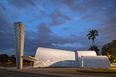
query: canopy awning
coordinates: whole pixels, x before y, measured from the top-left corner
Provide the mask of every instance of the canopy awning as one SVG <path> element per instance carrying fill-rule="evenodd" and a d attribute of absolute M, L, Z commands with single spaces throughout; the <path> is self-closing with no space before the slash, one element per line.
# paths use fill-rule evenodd
<path fill-rule="evenodd" d="M 33 61 L 38 60 L 37 58 L 30 56 L 22 56 L 22 58 L 29 61 Z"/>

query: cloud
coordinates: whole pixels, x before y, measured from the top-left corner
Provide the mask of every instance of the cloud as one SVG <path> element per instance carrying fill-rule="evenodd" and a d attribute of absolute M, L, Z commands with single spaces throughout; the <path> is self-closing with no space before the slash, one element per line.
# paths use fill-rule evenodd
<path fill-rule="evenodd" d="M 54 35 L 49 26 L 48 28 L 45 22 L 41 22 L 37 27 L 37 30 L 39 31 L 33 32 L 35 31 L 28 32 L 30 31 L 26 31 L 27 35 L 26 33 L 25 41 L 26 39 L 25 44 L 25 50 L 26 54 L 28 52 L 33 53 L 31 52 L 36 52 L 37 47 L 41 47 L 54 48 L 58 49 L 71 50 L 77 50 L 77 49 L 81 50 L 82 49 L 76 48 L 71 46 L 73 45 L 77 45 L 78 48 L 78 46 L 79 44 L 80 46 L 80 44 L 84 46 L 87 45 L 88 45 L 86 37 L 80 36 L 78 38 L 78 36 L 74 34 L 70 34 L 72 35 L 68 37 L 58 36 L 60 35 Z M 32 37 L 34 38 L 29 38 Z M 81 37 L 81 41 L 80 39 Z M 84 48 L 86 48 L 85 46 Z M 33 35 L 35 36 L 32 36 Z"/>
<path fill-rule="evenodd" d="M 88 22 L 93 21 L 98 21 L 102 22 L 103 20 L 103 22 L 109 18 L 115 15 L 116 15 L 115 13 L 116 11 L 112 8 L 114 8 L 114 6 L 110 6 L 111 4 L 111 2 L 109 1 L 96 0 L 96 1 L 91 0 L 87 1 L 89 0 L 86 0 L 82 1 L 83 2 L 79 5 L 84 5 L 82 6 L 86 8 L 86 12 L 84 12 L 84 14 L 82 18 L 82 19 L 86 19 Z M 102 8 L 106 7 L 105 8 L 105 9 Z M 112 11 L 110 10 L 113 9 Z"/>
<path fill-rule="evenodd" d="M 11 22 L 10 23 L 8 16 L 7 18 L 5 14 L 2 10 L 0 16 L 0 50 L 7 50 L 10 48 L 12 49 L 14 47 L 14 43 L 12 42 L 14 42 L 14 38 L 12 37 L 14 36 L 13 32 L 14 34 L 13 30 L 13 26 Z M 1 52 L 2 51 L 0 51 L 0 52 Z"/>
<path fill-rule="evenodd" d="M 84 16 L 80 19 L 90 19 L 96 16 L 95 14 L 88 14 Z"/>
<path fill-rule="evenodd" d="M 116 1 L 114 0 L 113 0 L 112 5 L 113 6 L 108 7 L 105 12 L 104 14 L 108 17 L 106 18 L 108 18 L 116 16 L 116 9 L 115 11 L 116 7 Z"/>
<path fill-rule="evenodd" d="M 80 5 L 77 5 L 71 9 L 73 12 L 79 12 L 77 13 L 82 14 L 86 12 L 86 8 Z"/>
<path fill-rule="evenodd" d="M 69 18 L 68 16 L 61 13 L 57 10 L 53 10 L 55 11 L 53 12 L 48 16 L 52 19 L 56 19 L 60 17 L 61 18 L 65 19 L 66 20 L 70 20 L 70 16 Z"/>
<path fill-rule="evenodd" d="M 6 10 L 5 5 L 4 7 L 3 3 L 0 3 L 0 7 L 4 10 Z"/>
<path fill-rule="evenodd" d="M 77 36 L 76 34 L 71 34 L 73 33 L 69 34 L 74 37 L 78 37 Z"/>
<path fill-rule="evenodd" d="M 98 8 L 108 4 L 108 1 L 98 0 L 95 1 L 91 0 L 84 0 L 84 2 L 83 0 L 81 4 L 85 6 L 93 9 L 94 8 Z M 99 7 L 98 5 L 99 3 Z"/>
<path fill-rule="evenodd" d="M 51 13 L 48 17 L 52 19 L 52 23 L 51 21 L 50 26 L 53 26 L 60 25 L 66 22 L 66 20 L 71 20 L 69 16 L 68 18 L 68 16 L 61 13 L 57 10 L 53 10 L 55 11 Z"/>
<path fill-rule="evenodd" d="M 18 0 L 20 1 L 13 0 L 9 0 L 5 1 L 3 0 L 0 5 L 0 54 L 1 52 L 1 51 L 9 54 L 13 52 L 15 52 L 10 49 L 14 49 L 14 39 L 13 22 L 16 21 L 22 21 L 25 25 L 25 44 L 24 48 L 25 55 L 30 55 L 35 53 L 38 46 L 39 47 L 43 47 L 60 49 L 69 50 L 86 50 L 92 45 L 92 41 L 87 39 L 86 35 L 90 30 L 94 29 L 98 30 L 99 34 L 99 35 L 95 41 L 95 45 L 98 45 L 100 49 L 106 42 L 110 42 L 114 39 L 116 38 L 115 33 L 116 35 L 116 21 L 116 4 L 115 0 L 111 1 L 97 0 L 51 0 L 48 1 L 44 0 Z"/>
<path fill-rule="evenodd" d="M 15 55 L 15 49 L 7 49 L 5 50 L 1 50 L 0 54 L 4 54 L 11 55 Z"/>
<path fill-rule="evenodd" d="M 46 13 L 42 10 L 39 12 L 44 15 L 46 15 Z"/>
<path fill-rule="evenodd" d="M 35 20 L 40 19 L 43 17 L 46 17 L 47 15 L 45 11 L 44 10 L 40 10 L 38 11 L 33 13 L 32 15 L 33 19 L 30 20 L 32 20 L 37 19 Z"/>
<path fill-rule="evenodd" d="M 63 0 L 63 3 L 70 7 L 73 6 L 74 0 Z"/>
<path fill-rule="evenodd" d="M 101 14 L 97 14 L 91 13 L 93 14 L 86 14 L 80 19 L 88 23 L 90 23 L 91 21 L 95 22 L 94 21 L 104 22 L 106 20 L 106 16 L 105 16 Z"/>
<path fill-rule="evenodd" d="M 9 4 L 14 6 L 19 9 L 25 8 L 29 8 L 31 6 L 36 7 L 35 3 L 31 0 L 17 0 L 19 1 L 13 0 L 8 0 L 8 2 Z"/>
<path fill-rule="evenodd" d="M 58 19 L 52 20 L 52 22 L 48 25 L 52 26 L 56 26 L 61 25 L 66 22 L 62 19 L 60 18 L 56 18 Z"/>
<path fill-rule="evenodd" d="M 116 16 L 114 17 L 113 17 L 109 20 L 107 20 L 109 21 L 105 23 L 108 24 L 116 24 Z"/>
<path fill-rule="evenodd" d="M 97 39 L 99 39 L 98 44 L 101 39 L 102 39 L 102 43 L 99 44 L 103 44 L 99 46 L 103 47 L 101 46 L 109 42 L 110 42 L 116 38 L 115 33 L 116 35 L 116 28 L 115 19 L 116 21 L 115 17 L 112 18 L 110 18 L 104 21 L 104 23 L 102 20 L 102 23 L 99 23 L 95 25 L 92 26 L 94 26 L 97 31 L 98 29 L 99 34 L 99 38 Z"/>
<path fill-rule="evenodd" d="M 52 33 L 52 32 L 49 27 L 46 26 L 46 23 L 42 22 L 39 24 L 39 25 L 38 29 L 40 34 L 44 34 L 43 35 L 45 34 Z"/>
<path fill-rule="evenodd" d="M 69 30 L 69 28 L 63 28 L 63 30 Z"/>
<path fill-rule="evenodd" d="M 13 11 L 9 17 L 15 20 L 18 19 L 19 15 L 18 13 L 14 12 Z"/>
<path fill-rule="evenodd" d="M 26 21 L 30 22 L 34 22 L 35 20 L 36 19 L 33 19 L 29 20 Z"/>

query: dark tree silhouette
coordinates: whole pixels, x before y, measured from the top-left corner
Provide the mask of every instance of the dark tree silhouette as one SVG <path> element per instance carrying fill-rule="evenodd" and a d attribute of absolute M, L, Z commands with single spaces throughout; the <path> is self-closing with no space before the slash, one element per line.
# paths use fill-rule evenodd
<path fill-rule="evenodd" d="M 102 55 L 106 55 L 109 54 L 113 56 L 116 56 L 116 40 L 114 40 L 110 43 L 105 44 L 102 48 L 102 53 L 101 51 Z"/>
<path fill-rule="evenodd" d="M 95 46 L 89 46 L 91 47 L 87 50 L 93 50 L 94 48 L 94 50 L 97 54 L 98 55 L 99 55 L 99 51 L 98 46 L 94 45 Z"/>
<path fill-rule="evenodd" d="M 94 40 L 97 38 L 95 37 L 99 35 L 97 30 L 91 30 L 93 31 L 89 31 L 89 33 L 87 34 L 89 41 L 91 38 L 92 42 L 92 45 L 93 47 L 94 45 Z M 93 48 L 94 51 L 94 47 Z"/>
<path fill-rule="evenodd" d="M 8 60 L 9 56 L 6 54 L 1 54 L 0 57 L 0 61 L 1 63 L 5 63 L 9 61 Z"/>
<path fill-rule="evenodd" d="M 11 62 L 12 61 L 14 63 L 16 63 L 16 59 L 15 55 L 11 55 L 9 58 Z"/>

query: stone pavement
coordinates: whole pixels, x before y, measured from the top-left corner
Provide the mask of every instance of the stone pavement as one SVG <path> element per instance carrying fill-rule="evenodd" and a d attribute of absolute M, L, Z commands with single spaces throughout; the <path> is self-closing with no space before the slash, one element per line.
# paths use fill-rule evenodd
<path fill-rule="evenodd" d="M 107 75 L 105 76 L 104 75 L 87 75 L 87 74 L 81 74 L 80 76 L 79 74 L 61 74 L 61 73 L 51 73 L 51 71 L 58 71 L 58 70 L 77 70 L 78 69 L 78 70 L 81 69 L 81 70 L 88 69 L 88 68 L 84 68 L 84 69 L 83 68 L 32 68 L 32 67 L 25 67 L 23 69 L 20 70 L 20 69 L 16 69 L 16 67 L 9 67 L 9 68 L 6 68 L 7 71 L 20 72 L 20 73 L 35 74 L 35 75 L 46 75 L 46 76 L 55 76 L 56 77 L 57 76 L 57 77 L 113 77 L 113 76 L 110 76 L 110 75 L 107 76 Z M 115 77 L 115 76 L 114 77 Z"/>

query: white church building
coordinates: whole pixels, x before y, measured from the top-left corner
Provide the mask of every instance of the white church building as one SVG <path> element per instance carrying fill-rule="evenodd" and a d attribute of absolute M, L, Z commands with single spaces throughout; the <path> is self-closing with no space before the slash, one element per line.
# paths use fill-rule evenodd
<path fill-rule="evenodd" d="M 95 51 L 76 51 L 78 52 L 70 51 L 61 50 L 46 48 L 38 47 L 36 51 L 35 57 L 27 56 L 23 56 L 24 46 L 24 39 L 25 29 L 25 25 L 21 22 L 14 22 L 13 24 L 14 28 L 14 32 L 15 46 L 16 61 L 17 69 L 22 69 L 23 65 L 23 59 L 25 59 L 31 61 L 31 62 L 34 61 L 34 63 L 33 67 L 80 67 L 95 68 L 110 68 L 110 64 L 109 60 L 107 56 L 97 56 L 97 55 Z"/>
<path fill-rule="evenodd" d="M 107 56 L 97 56 L 97 55 L 95 51 L 76 51 L 78 52 L 70 51 L 62 50 L 54 49 L 46 48 L 38 47 L 35 55 L 36 61 L 35 59 L 33 67 L 79 67 L 94 68 L 110 68 L 110 64 L 109 60 Z"/>

